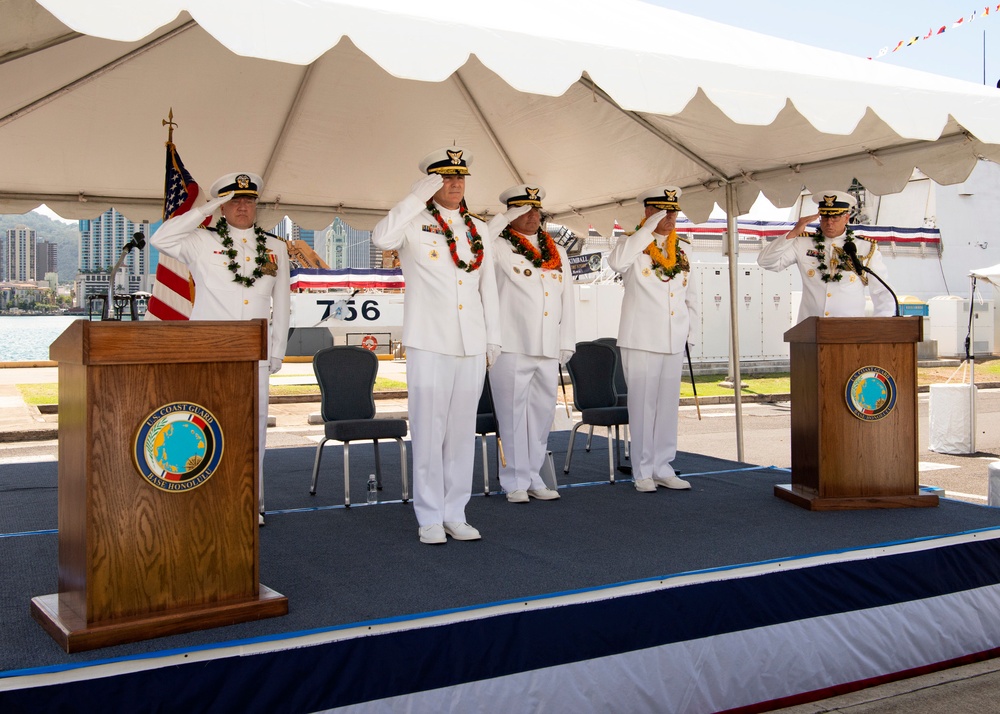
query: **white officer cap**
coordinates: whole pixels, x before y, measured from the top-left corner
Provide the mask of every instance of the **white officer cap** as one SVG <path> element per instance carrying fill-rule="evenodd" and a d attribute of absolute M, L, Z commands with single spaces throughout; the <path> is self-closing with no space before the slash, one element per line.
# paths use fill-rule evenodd
<path fill-rule="evenodd" d="M 472 153 L 460 147 L 454 146 L 442 148 L 430 153 L 421 160 L 419 167 L 420 173 L 447 175 L 470 175 L 469 167 L 473 159 Z"/>
<path fill-rule="evenodd" d="M 212 197 L 217 198 L 231 193 L 237 196 L 251 196 L 258 199 L 263 187 L 263 179 L 258 175 L 246 172 L 238 172 L 224 175 L 215 181 L 210 190 Z"/>
<path fill-rule="evenodd" d="M 670 185 L 666 185 L 649 189 L 643 192 L 637 197 L 637 201 L 646 206 L 651 206 L 660 210 L 673 211 L 680 211 L 679 199 L 682 194 L 682 190 L 678 187 Z"/>
<path fill-rule="evenodd" d="M 545 198 L 545 189 L 539 186 L 531 186 L 527 184 L 521 184 L 511 187 L 502 192 L 499 197 L 500 202 L 505 204 L 508 208 L 527 205 L 536 207 L 540 209 L 542 206 L 541 200 Z"/>
<path fill-rule="evenodd" d="M 857 201 L 853 196 L 846 192 L 840 191 L 822 191 L 813 195 L 812 200 L 819 205 L 819 214 L 834 216 L 849 212 L 853 208 L 857 205 Z"/>

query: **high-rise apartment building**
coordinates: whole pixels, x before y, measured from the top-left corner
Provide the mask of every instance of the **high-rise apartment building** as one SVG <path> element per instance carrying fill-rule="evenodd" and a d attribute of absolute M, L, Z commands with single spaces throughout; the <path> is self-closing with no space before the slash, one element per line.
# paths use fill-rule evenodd
<path fill-rule="evenodd" d="M 6 237 L 0 257 L 0 280 L 8 282 L 35 282 L 36 264 L 36 232 L 25 225 L 17 225 L 6 231 Z"/>
<path fill-rule="evenodd" d="M 35 280 L 40 281 L 44 280 L 47 273 L 58 273 L 58 244 L 50 241 L 37 241 L 36 246 L 36 263 Z"/>
<path fill-rule="evenodd" d="M 150 226 L 148 222 L 134 223 L 114 209 L 110 209 L 94 219 L 79 221 L 80 241 L 79 271 L 76 282 L 77 303 L 85 306 L 87 296 L 107 294 L 109 273 L 121 255 L 124 245 L 131 240 L 135 233 L 140 232 L 149 238 Z M 148 243 L 141 249 L 132 249 L 127 256 L 116 278 L 116 293 L 130 293 L 150 290 L 152 279 L 150 261 L 150 247 Z"/>

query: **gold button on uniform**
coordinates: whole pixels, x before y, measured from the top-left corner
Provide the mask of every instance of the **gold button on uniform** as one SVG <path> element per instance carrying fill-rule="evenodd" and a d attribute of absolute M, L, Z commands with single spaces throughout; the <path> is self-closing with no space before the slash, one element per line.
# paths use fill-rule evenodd
<path fill-rule="evenodd" d="M 244 300 L 244 304 L 246 305 L 248 304 L 248 300 Z"/>
<path fill-rule="evenodd" d="M 548 316 L 548 312 L 546 310 L 544 313 L 544 316 Z"/>
<path fill-rule="evenodd" d="M 824 313 L 824 316 L 829 316 L 829 312 L 828 311 Z"/>
<path fill-rule="evenodd" d="M 832 297 L 832 293 L 827 292 L 827 297 Z"/>
<path fill-rule="evenodd" d="M 459 286 L 460 285 L 464 284 L 463 283 L 463 282 L 460 278 L 458 281 Z"/>
<path fill-rule="evenodd" d="M 463 305 L 461 304 L 459 304 L 458 307 L 459 310 L 462 310 L 463 309 Z"/>

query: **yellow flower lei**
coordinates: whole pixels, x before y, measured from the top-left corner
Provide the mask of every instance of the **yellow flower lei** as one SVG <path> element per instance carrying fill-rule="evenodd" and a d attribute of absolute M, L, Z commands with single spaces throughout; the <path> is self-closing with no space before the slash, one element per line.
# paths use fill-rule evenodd
<path fill-rule="evenodd" d="M 672 230 L 666 241 L 667 254 L 665 256 L 659 248 L 655 238 L 642 252 L 650 256 L 653 270 L 662 281 L 668 281 L 680 272 L 690 270 L 689 262 L 683 250 L 679 248 L 679 238 L 675 230 Z M 637 229 L 642 227 L 641 222 Z"/>

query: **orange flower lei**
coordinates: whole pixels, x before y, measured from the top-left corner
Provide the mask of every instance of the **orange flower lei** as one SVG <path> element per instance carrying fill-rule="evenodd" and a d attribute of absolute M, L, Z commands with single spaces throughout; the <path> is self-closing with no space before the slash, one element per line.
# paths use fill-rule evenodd
<path fill-rule="evenodd" d="M 526 236 L 507 227 L 501 232 L 501 236 L 509 241 L 517 252 L 525 257 L 536 267 L 549 270 L 560 270 L 562 265 L 559 253 L 554 241 L 548 233 L 540 227 L 537 232 L 539 246 L 538 250 L 528 241 Z"/>
<path fill-rule="evenodd" d="M 672 230 L 666 241 L 667 256 L 660 250 L 655 239 L 642 252 L 650 256 L 653 270 L 662 281 L 668 281 L 680 272 L 691 270 L 686 254 L 679 246 L 679 238 L 675 230 Z M 641 228 L 641 223 L 637 228 Z"/>

